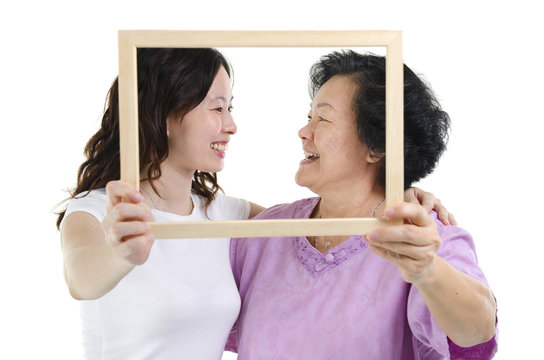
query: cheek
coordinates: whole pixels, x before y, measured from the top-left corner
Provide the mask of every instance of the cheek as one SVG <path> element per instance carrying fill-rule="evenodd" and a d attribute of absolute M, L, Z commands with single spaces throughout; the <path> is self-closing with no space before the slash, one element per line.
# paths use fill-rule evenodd
<path fill-rule="evenodd" d="M 221 129 L 221 120 L 213 116 L 203 117 L 203 118 L 199 119 L 198 125 L 195 129 L 195 135 L 197 134 L 202 137 L 211 138 L 215 137 L 220 133 Z"/>
<path fill-rule="evenodd" d="M 220 121 L 213 116 L 197 116 L 199 117 L 194 117 L 183 122 L 180 127 L 180 131 L 186 139 L 188 141 L 209 140 L 209 138 L 212 138 L 220 132 L 221 126 Z"/>
<path fill-rule="evenodd" d="M 322 156 L 327 157 L 332 157 L 337 158 L 337 157 L 346 155 L 346 151 L 350 151 L 350 148 L 346 140 L 345 134 L 337 132 L 328 131 L 324 131 L 319 133 L 316 132 L 314 136 L 314 141 L 318 150 Z"/>
<path fill-rule="evenodd" d="M 348 167 L 358 167 L 363 164 L 366 156 L 366 149 L 353 134 L 343 134 L 343 136 L 339 136 L 335 141 L 329 143 L 329 147 L 331 151 L 335 156 L 335 162 L 340 163 Z"/>

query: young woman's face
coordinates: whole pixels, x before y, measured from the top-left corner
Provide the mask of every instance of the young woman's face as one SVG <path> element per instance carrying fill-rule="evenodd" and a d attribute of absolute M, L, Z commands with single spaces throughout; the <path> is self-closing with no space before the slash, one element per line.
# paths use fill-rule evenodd
<path fill-rule="evenodd" d="M 328 80 L 318 91 L 312 102 L 307 124 L 299 132 L 299 136 L 302 140 L 305 157 L 300 163 L 295 179 L 298 185 L 307 187 L 315 193 L 322 194 L 327 191 L 341 191 L 362 178 L 369 175 L 368 161 L 373 161 L 369 155 L 367 147 L 359 141 L 353 105 L 353 99 L 358 87 L 348 77 L 337 75 Z"/>
<path fill-rule="evenodd" d="M 185 115 L 183 119 L 167 119 L 167 130 L 169 146 L 169 162 L 181 171 L 188 171 L 192 174 L 196 170 L 207 172 L 217 172 L 223 169 L 227 145 L 231 135 L 235 134 L 237 128 L 233 120 L 231 112 L 232 108 L 232 92 L 230 79 L 225 69 L 221 66 L 204 100 L 195 108 Z"/>

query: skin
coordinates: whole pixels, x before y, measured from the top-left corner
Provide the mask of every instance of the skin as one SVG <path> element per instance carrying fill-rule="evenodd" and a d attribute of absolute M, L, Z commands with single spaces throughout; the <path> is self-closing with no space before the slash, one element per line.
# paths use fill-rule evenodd
<path fill-rule="evenodd" d="M 414 285 L 420 292 L 426 304 L 441 328 L 451 340 L 460 346 L 468 347 L 487 341 L 495 334 L 495 301 L 489 289 L 482 283 L 455 269 L 436 254 L 442 243 L 435 224 L 425 207 L 411 202 L 406 202 L 389 209 L 378 208 L 376 216 L 385 216 L 390 219 L 403 219 L 405 224 L 379 229 L 365 237 L 372 251 L 398 267 L 404 280 Z M 321 218 L 346 217 L 365 217 L 384 195 L 384 190 L 378 183 L 377 157 L 370 153 L 359 141 L 356 134 L 355 116 L 351 103 L 357 87 L 347 76 L 334 76 L 322 86 L 312 101 L 308 124 L 299 131 L 304 150 L 320 155 L 318 159 L 302 160 L 296 176 L 297 183 L 320 195 L 321 200 L 312 216 Z M 333 247 L 344 241 L 347 237 L 331 237 Z M 318 240 L 318 249 L 322 249 L 326 239 L 319 237 L 309 241 Z"/>

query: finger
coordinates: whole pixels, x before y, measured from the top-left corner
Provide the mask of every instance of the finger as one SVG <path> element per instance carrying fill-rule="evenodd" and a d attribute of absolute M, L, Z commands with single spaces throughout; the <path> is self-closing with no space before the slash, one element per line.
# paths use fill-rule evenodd
<path fill-rule="evenodd" d="M 154 240 L 151 234 L 146 234 L 138 236 L 129 238 L 125 241 L 119 245 L 119 251 L 123 254 L 123 258 L 132 264 L 136 265 L 140 265 L 144 263 L 149 256 L 151 249 Z"/>
<path fill-rule="evenodd" d="M 152 214 L 151 208 L 146 204 L 142 202 L 138 204 L 137 205 L 137 206 L 142 208 L 145 214 L 144 219 L 144 221 L 149 222 L 154 222 L 155 220 Z"/>
<path fill-rule="evenodd" d="M 377 244 L 376 243 L 372 244 L 372 245 L 380 248 L 391 253 L 397 257 L 403 257 L 419 262 L 426 262 L 431 261 L 432 257 L 436 254 L 437 248 L 432 244 L 427 244 L 422 246 L 418 246 L 410 243 L 396 242 L 385 242 Z"/>
<path fill-rule="evenodd" d="M 144 204 L 119 203 L 110 211 L 110 217 L 115 221 L 126 221 L 130 220 L 149 221 L 152 217 L 150 208 Z"/>
<path fill-rule="evenodd" d="M 424 246 L 435 242 L 429 239 L 432 239 L 426 228 L 421 228 L 417 226 L 409 224 L 403 224 L 403 225 L 383 227 L 376 230 L 370 233 L 366 236 L 368 242 L 379 245 L 386 243 L 408 243 L 417 246 Z"/>
<path fill-rule="evenodd" d="M 115 226 L 120 222 L 134 221 L 145 222 L 150 222 L 154 221 L 153 217 L 151 213 L 151 209 L 146 205 L 142 203 L 138 204 L 121 203 L 109 210 L 106 216 L 101 223 L 105 233 L 107 234 L 111 233 L 111 228 Z"/>
<path fill-rule="evenodd" d="M 385 210 L 385 215 L 388 219 L 392 220 L 401 219 L 410 219 L 412 224 L 423 226 L 434 224 L 434 220 L 433 220 L 428 213 L 421 205 L 408 203 L 400 203 Z"/>
<path fill-rule="evenodd" d="M 436 254 L 429 252 L 427 257 L 417 260 L 410 257 L 381 248 L 378 246 L 370 246 L 371 251 L 372 251 L 378 255 L 399 268 L 402 277 L 405 282 L 416 283 L 422 279 L 426 272 L 433 263 L 436 258 Z"/>
<path fill-rule="evenodd" d="M 417 194 L 418 191 L 422 191 L 420 189 L 413 187 L 415 188 L 408 188 L 404 193 L 404 201 L 410 203 L 419 204 L 419 202 Z"/>
<path fill-rule="evenodd" d="M 388 250 L 376 245 L 372 244 L 371 243 L 369 247 L 371 251 L 372 251 L 377 255 L 381 257 L 391 263 L 395 265 L 400 267 L 404 265 L 406 262 L 411 261 L 415 261 L 405 256 Z"/>
<path fill-rule="evenodd" d="M 421 205 L 428 214 L 432 209 L 438 207 L 436 206 L 440 206 L 440 200 L 435 197 L 432 193 L 422 191 L 419 198 L 419 201 Z"/>
<path fill-rule="evenodd" d="M 434 206 L 436 200 L 437 200 L 433 194 L 425 191 L 416 187 L 406 189 L 405 194 L 405 201 L 409 203 L 419 204 L 423 206 L 428 213 Z"/>
<path fill-rule="evenodd" d="M 123 242 L 132 237 L 141 236 L 149 233 L 150 228 L 148 224 L 144 222 L 138 221 L 130 221 L 126 222 L 115 222 L 108 232 L 108 238 L 115 243 Z"/>
<path fill-rule="evenodd" d="M 438 214 L 438 219 L 445 225 L 450 225 L 449 218 L 449 214 L 447 210 L 441 203 L 439 204 L 437 203 L 435 207 L 435 210 Z"/>
<path fill-rule="evenodd" d="M 458 223 L 455 218 L 453 214 L 451 213 L 448 214 L 449 223 L 452 225 L 457 226 L 458 224 Z"/>
<path fill-rule="evenodd" d="M 142 195 L 140 194 L 134 186 L 128 183 L 119 180 L 117 181 L 111 181 L 107 183 L 106 188 L 106 192 L 108 200 L 109 205 L 114 206 L 121 202 L 125 201 L 129 201 L 133 203 L 140 203 L 143 199 Z"/>

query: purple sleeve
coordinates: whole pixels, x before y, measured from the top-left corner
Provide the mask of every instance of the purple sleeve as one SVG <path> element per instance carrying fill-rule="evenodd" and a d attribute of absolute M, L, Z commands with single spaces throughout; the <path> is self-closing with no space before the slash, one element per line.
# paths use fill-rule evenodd
<path fill-rule="evenodd" d="M 236 328 L 237 324 L 235 323 L 232 328 L 227 340 L 227 342 L 225 346 L 225 351 L 229 351 L 234 353 L 238 353 L 237 346 L 237 332 Z"/>
<path fill-rule="evenodd" d="M 472 359 L 485 360 L 490 359 L 496 354 L 498 345 L 496 339 L 496 335 L 487 342 L 470 347 L 464 348 L 459 346 L 454 343 L 449 339 L 448 340 L 450 355 L 452 360 L 461 360 L 465 359 L 468 360 Z"/>
<path fill-rule="evenodd" d="M 413 348 L 417 354 L 416 358 L 432 358 L 442 356 L 453 359 L 491 359 L 497 351 L 496 335 L 488 342 L 465 348 L 458 346 L 448 339 L 435 321 L 416 288 L 412 286 L 408 301 L 408 322 L 413 334 Z M 486 278 L 478 265 L 474 244 L 471 236 L 463 229 L 453 226 L 446 226 L 436 223 L 442 240 L 442 245 L 437 254 L 454 267 L 488 286 Z"/>
<path fill-rule="evenodd" d="M 236 254 L 238 242 L 239 239 L 235 238 L 232 238 L 230 244 L 230 261 L 231 267 L 236 284 L 239 290 L 240 280 L 240 274 L 238 270 L 238 267 L 236 263 Z M 237 320 L 233 326 L 229 335 L 225 346 L 225 350 L 237 353 Z"/>

